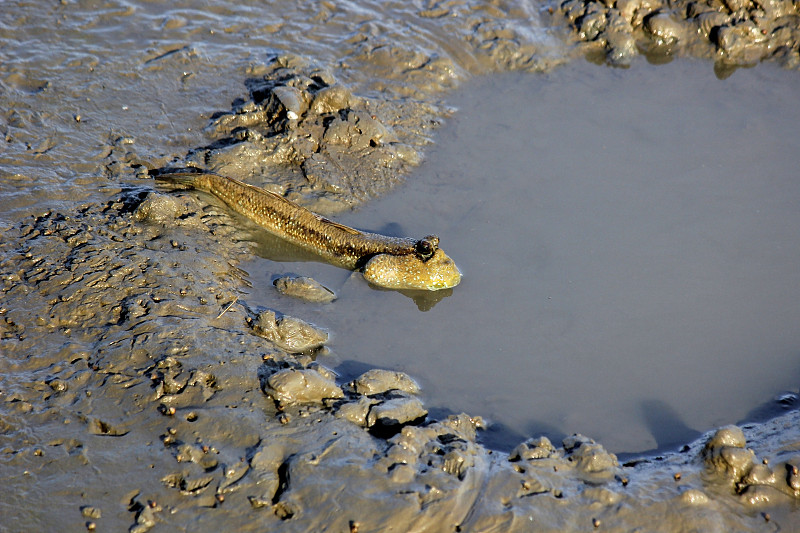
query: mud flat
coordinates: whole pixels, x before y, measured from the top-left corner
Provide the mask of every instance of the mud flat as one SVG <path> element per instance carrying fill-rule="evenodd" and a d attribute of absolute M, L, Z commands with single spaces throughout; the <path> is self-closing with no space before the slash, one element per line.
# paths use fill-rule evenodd
<path fill-rule="evenodd" d="M 800 421 L 791 394 L 781 398 L 788 411 L 765 422 L 713 430 L 674 452 L 621 461 L 593 439 L 573 434 L 560 442 L 530 434 L 507 454 L 480 445 L 481 419 L 464 414 L 432 416 L 413 375 L 367 367 L 344 379 L 330 369 L 346 356 L 327 348 L 335 335 L 300 312 L 288 313 L 287 297 L 275 290 L 269 300 L 253 302 L 247 285 L 260 282 L 238 267 L 253 258 L 252 229 L 205 196 L 164 192 L 144 177 L 144 168 L 175 163 L 198 165 L 256 182 L 268 174 L 274 191 L 326 213 L 340 212 L 386 193 L 419 162 L 439 125 L 454 111 L 447 107 L 447 93 L 470 76 L 510 70 L 545 71 L 584 51 L 554 37 L 571 26 L 546 27 L 530 4 L 454 3 L 450 4 L 362 3 L 337 6 L 307 2 L 254 8 L 240 3 L 174 3 L 167 13 L 153 3 L 109 2 L 100 6 L 15 4 L 3 10 L 0 41 L 7 60 L 0 65 L 3 146 L 0 155 L 0 476 L 5 484 L 0 506 L 3 530 L 259 530 L 402 531 L 657 530 L 786 530 L 798 526 Z M 796 6 L 785 4 L 780 18 L 796 33 Z M 770 57 L 796 58 L 796 38 Z M 731 10 L 755 18 L 765 6 L 749 4 Z"/>

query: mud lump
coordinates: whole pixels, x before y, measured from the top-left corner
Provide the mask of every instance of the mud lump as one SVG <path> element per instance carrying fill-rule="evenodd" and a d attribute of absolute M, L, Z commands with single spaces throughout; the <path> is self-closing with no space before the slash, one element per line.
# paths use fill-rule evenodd
<path fill-rule="evenodd" d="M 628 65 L 640 51 L 653 58 L 681 55 L 712 58 L 718 63 L 718 74 L 733 67 L 753 64 L 765 59 L 776 59 L 788 67 L 795 68 L 800 64 L 800 28 L 797 23 L 799 13 L 797 4 L 786 0 L 679 0 L 673 3 L 660 0 L 619 0 L 610 2 L 594 0 L 565 0 L 552 9 L 554 20 L 562 22 L 568 28 L 567 37 L 578 44 L 578 49 L 591 56 L 602 54 L 606 61 L 614 65 Z"/>

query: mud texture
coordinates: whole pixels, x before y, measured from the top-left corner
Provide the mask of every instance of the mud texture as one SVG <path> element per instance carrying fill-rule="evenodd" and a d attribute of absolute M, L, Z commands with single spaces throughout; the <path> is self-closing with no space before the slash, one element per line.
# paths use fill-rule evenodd
<path fill-rule="evenodd" d="M 330 289 L 324 286 L 312 278 L 301 276 L 283 276 L 273 281 L 273 284 L 280 293 L 289 296 L 310 302 L 323 303 L 328 303 L 336 299 L 336 294 Z"/>
<path fill-rule="evenodd" d="M 192 3 L 175 2 L 167 13 L 159 3 L 111 2 L 3 5 L 0 50 L 12 59 L 0 62 L 0 125 L 4 141 L 0 155 L 0 475 L 0 529 L 11 531 L 65 530 L 146 531 L 186 530 L 385 531 L 552 531 L 602 529 L 786 530 L 797 523 L 800 453 L 797 410 L 743 431 L 728 427 L 687 446 L 682 452 L 622 464 L 593 440 L 576 434 L 557 446 L 542 438 L 526 441 L 509 454 L 489 451 L 476 440 L 481 421 L 464 414 L 430 418 L 411 377 L 371 371 L 345 384 L 326 365 L 325 330 L 274 309 L 251 309 L 243 295 L 249 276 L 236 266 L 252 253 L 235 220 L 204 197 L 166 194 L 141 177 L 143 168 L 185 161 L 247 179 L 268 179 L 278 192 L 322 211 L 337 211 L 387 191 L 420 156 L 432 129 L 450 112 L 439 99 L 466 76 L 510 69 L 542 70 L 567 60 L 567 50 L 548 36 L 528 3 L 443 2 L 409 6 L 407 2 L 343 4 L 301 2 L 259 6 L 257 16 L 243 3 L 208 2 L 200 12 Z"/>
<path fill-rule="evenodd" d="M 106 530 L 146 531 L 153 527 L 260 529 L 312 530 L 377 531 L 399 524 L 407 531 L 575 530 L 599 527 L 618 530 L 689 527 L 710 531 L 778 529 L 792 523 L 791 508 L 800 495 L 796 410 L 749 431 L 762 449 L 751 449 L 741 428 L 726 427 L 676 453 L 623 464 L 592 440 L 577 434 L 556 447 L 545 438 L 527 440 L 508 454 L 489 451 L 475 440 L 481 421 L 462 414 L 439 420 L 427 418 L 413 379 L 401 373 L 371 370 L 348 384 L 338 384 L 334 373 L 294 348 L 307 349 L 308 326 L 286 329 L 278 339 L 265 340 L 248 323 L 280 327 L 273 311 L 254 314 L 238 298 L 243 273 L 235 268 L 229 226 L 204 213 L 200 202 L 131 189 L 105 204 L 87 204 L 69 214 L 49 212 L 25 220 L 7 231 L 2 247 L 3 442 L 3 476 L 12 488 L 3 498 L 4 515 L 15 517 L 13 530 L 28 530 L 69 517 L 73 526 L 85 519 Z M 60 475 L 81 480 L 65 486 Z"/>
<path fill-rule="evenodd" d="M 786 67 L 796 69 L 800 64 L 800 35 L 798 3 L 787 0 L 682 0 L 672 2 L 664 2 L 660 0 L 621 0 L 615 1 L 568 0 L 556 3 L 550 10 L 555 21 L 569 28 L 569 38 L 580 44 L 579 49 L 591 56 L 604 58 L 609 64 L 621 66 L 630 64 L 634 57 L 641 53 L 646 54 L 653 62 L 662 62 L 681 55 L 712 58 L 715 62 L 718 75 L 725 76 L 739 66 L 752 65 L 766 59 L 775 59 Z"/>
<path fill-rule="evenodd" d="M 363 201 L 388 190 L 405 171 L 406 165 L 418 163 L 420 155 L 414 147 L 401 141 L 394 129 L 402 123 L 402 115 L 381 100 L 356 96 L 328 71 L 306 67 L 301 59 L 293 56 L 280 56 L 266 67 L 249 69 L 247 83 L 250 98 L 236 105 L 230 113 L 221 113 L 207 129 L 217 140 L 208 147 L 193 151 L 187 162 L 222 174 L 261 184 L 298 202 L 320 210 L 330 211 L 335 204 L 340 209 L 354 202 Z M 394 124 L 389 123 L 389 116 L 395 117 Z"/>

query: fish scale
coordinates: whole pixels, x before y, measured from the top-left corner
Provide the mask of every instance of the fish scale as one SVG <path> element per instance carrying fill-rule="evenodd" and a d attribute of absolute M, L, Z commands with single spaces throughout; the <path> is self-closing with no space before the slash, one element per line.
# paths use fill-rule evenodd
<path fill-rule="evenodd" d="M 428 236 L 420 240 L 387 236 L 361 231 L 335 222 L 314 213 L 276 194 L 232 178 L 196 169 L 152 169 L 149 174 L 158 180 L 170 182 L 182 188 L 190 188 L 213 194 L 235 211 L 245 216 L 273 234 L 320 256 L 331 263 L 351 270 L 364 269 L 365 276 L 369 281 L 388 288 L 436 290 L 455 286 L 460 282 L 461 272 L 438 246 L 438 237 Z"/>

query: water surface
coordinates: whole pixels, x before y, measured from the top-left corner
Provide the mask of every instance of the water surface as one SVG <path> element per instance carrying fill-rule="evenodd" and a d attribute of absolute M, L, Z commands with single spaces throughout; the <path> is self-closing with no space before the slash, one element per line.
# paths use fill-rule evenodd
<path fill-rule="evenodd" d="M 327 306 L 288 303 L 285 308 L 334 331 L 332 362 L 345 377 L 372 366 L 404 370 L 422 382 L 429 407 L 484 416 L 495 426 L 486 438 L 495 446 L 512 445 L 521 437 L 543 433 L 557 438 L 577 431 L 598 439 L 612 451 L 635 452 L 678 444 L 714 426 L 740 421 L 783 389 L 796 388 L 800 374 L 800 187 L 796 127 L 800 120 L 800 102 L 795 98 L 799 74 L 764 65 L 718 81 L 708 63 L 682 61 L 656 67 L 642 64 L 624 72 L 579 63 L 547 75 L 501 75 L 469 83 L 449 101 L 460 109 L 442 130 L 413 184 L 338 220 L 361 228 L 414 236 L 435 232 L 466 275 L 461 285 L 437 301 L 416 301 L 400 293 L 371 289 L 357 275 L 316 263 L 283 263 L 285 271 L 314 276 L 340 293 L 340 300 Z M 257 263 L 247 267 L 262 286 L 255 292 L 271 290 L 268 279 L 260 279 Z"/>

